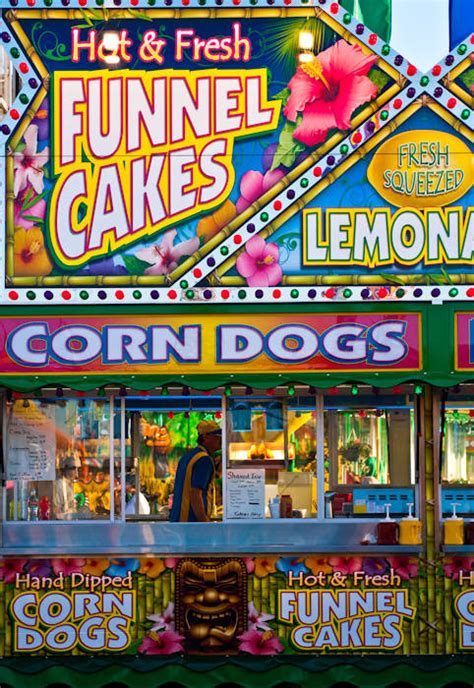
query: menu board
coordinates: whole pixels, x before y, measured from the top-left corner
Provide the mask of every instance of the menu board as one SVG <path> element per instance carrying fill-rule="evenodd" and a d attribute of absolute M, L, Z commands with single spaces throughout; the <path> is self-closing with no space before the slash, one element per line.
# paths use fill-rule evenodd
<path fill-rule="evenodd" d="M 55 480 L 56 433 L 55 435 L 54 407 L 49 406 L 41 407 L 30 401 L 26 403 L 19 401 L 7 409 L 6 450 L 7 479 L 14 480 L 49 481 Z"/>
<path fill-rule="evenodd" d="M 233 469 L 227 470 L 226 477 L 227 482 L 226 487 L 226 519 L 263 519 L 265 516 L 265 473 L 264 469 L 244 469 Z"/>

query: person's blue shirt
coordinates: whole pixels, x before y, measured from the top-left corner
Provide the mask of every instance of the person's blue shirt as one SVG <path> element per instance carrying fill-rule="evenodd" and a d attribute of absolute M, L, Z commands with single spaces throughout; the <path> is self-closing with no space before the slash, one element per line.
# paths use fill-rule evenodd
<path fill-rule="evenodd" d="M 199 445 L 185 454 L 178 463 L 175 479 L 172 508 L 170 514 L 170 521 L 175 521 L 194 522 L 198 521 L 192 508 L 190 498 L 191 488 L 199 488 L 202 492 L 203 501 L 205 513 L 208 513 L 208 489 L 214 474 L 214 467 L 213 462 L 206 449 Z"/>

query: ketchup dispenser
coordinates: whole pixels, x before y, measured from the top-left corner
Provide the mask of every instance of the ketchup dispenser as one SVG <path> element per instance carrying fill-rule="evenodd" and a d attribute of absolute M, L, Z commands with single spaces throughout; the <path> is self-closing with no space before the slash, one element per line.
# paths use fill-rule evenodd
<path fill-rule="evenodd" d="M 386 515 L 385 518 L 378 523 L 376 529 L 376 540 L 378 545 L 398 545 L 398 538 L 399 528 L 397 523 L 394 519 L 390 518 L 390 504 L 385 504 Z"/>

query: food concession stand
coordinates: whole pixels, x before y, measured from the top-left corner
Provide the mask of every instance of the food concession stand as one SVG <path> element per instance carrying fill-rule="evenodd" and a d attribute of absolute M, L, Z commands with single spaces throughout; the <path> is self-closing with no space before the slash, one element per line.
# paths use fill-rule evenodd
<path fill-rule="evenodd" d="M 3 460 L 0 603 L 1 684 L 52 682 L 137 685 L 173 680 L 187 686 L 205 680 L 250 685 L 286 681 L 301 686 L 317 678 L 328 686 L 351 677 L 355 685 L 389 685 L 407 678 L 418 687 L 468 679 L 474 645 L 474 221 L 472 211 L 472 34 L 424 74 L 390 46 L 388 23 L 379 13 L 324 0 L 101 0 L 11 0 L 2 4 L 0 35 L 4 73 L 10 84 L 0 125 L 2 205 L 0 368 Z M 214 458 L 209 522 L 170 522 L 177 464 L 198 441 L 198 423 L 214 421 L 222 430 L 222 453 Z"/>

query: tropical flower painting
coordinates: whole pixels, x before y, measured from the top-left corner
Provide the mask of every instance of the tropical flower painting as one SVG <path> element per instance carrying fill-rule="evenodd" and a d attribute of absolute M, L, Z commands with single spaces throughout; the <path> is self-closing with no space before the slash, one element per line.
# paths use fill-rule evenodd
<path fill-rule="evenodd" d="M 317 156 L 319 147 L 346 134 L 354 128 L 354 118 L 394 83 L 377 56 L 350 39 L 343 38 L 326 24 L 323 14 L 321 18 L 241 19 L 241 33 L 249 37 L 252 47 L 248 61 L 229 64 L 226 68 L 253 69 L 267 73 L 265 96 L 277 112 L 273 126 L 248 137 L 236 137 L 225 153 L 231 164 L 225 198 L 217 197 L 214 207 L 202 206 L 199 199 L 211 185 L 212 178 L 206 176 L 206 162 L 193 182 L 191 169 L 197 162 L 182 167 L 183 179 L 189 180 L 185 193 L 195 193 L 195 207 L 183 219 L 150 225 L 153 215 L 146 197 L 143 210 L 146 230 L 122 243 L 111 240 L 123 234 L 123 227 L 114 225 L 112 206 L 106 212 L 107 239 L 98 252 L 90 251 L 87 261 L 75 264 L 59 258 L 50 223 L 51 201 L 61 174 L 57 170 L 58 136 L 54 121 L 57 100 L 54 96 L 54 78 L 49 79 L 47 95 L 29 111 L 29 122 L 15 139 L 9 183 L 12 207 L 9 213 L 9 276 L 21 278 L 21 284 L 36 283 L 40 277 L 75 276 L 78 285 L 99 283 L 101 277 L 108 277 L 113 285 L 133 283 L 135 276 L 143 276 L 145 284 L 170 285 L 194 266 L 197 255 L 204 258 L 256 214 L 264 201 L 272 199 L 289 185 L 290 176 L 307 164 L 308 156 Z M 279 232 L 272 224 L 262 236 L 257 232 L 229 255 L 221 274 L 203 275 L 202 284 L 212 284 L 221 277 L 258 289 L 280 285 L 297 263 L 300 274 L 305 273 L 297 258 L 301 251 L 301 232 L 294 230 L 289 217 Z M 41 50 L 52 37 L 43 32 L 40 25 L 23 21 L 24 32 L 38 51 L 48 74 L 71 68 L 65 56 L 58 57 L 53 50 Z M 175 62 L 171 52 L 167 57 L 166 69 L 199 71 L 210 66 L 204 61 Z M 131 34 L 142 35 L 149 26 L 139 15 L 122 21 Z M 71 20 L 56 22 L 58 45 L 70 41 Z M 367 122 L 361 131 L 366 139 L 380 126 L 380 119 L 367 109 Z M 87 194 L 76 203 L 76 224 L 82 223 L 90 200 Z M 216 30 L 205 19 L 196 19 L 195 31 L 201 36 Z M 313 36 L 311 49 L 300 50 L 298 39 L 302 29 Z M 232 33 L 232 21 L 219 18 L 219 34 L 226 35 Z M 171 37 L 181 25 L 179 19 L 169 19 L 164 29 Z M 103 23 L 100 9 L 89 20 L 100 32 Z M 74 70 L 92 70 L 91 64 L 82 55 Z M 126 198 L 126 213 L 134 213 L 132 199 Z M 140 69 L 156 69 L 156 65 L 140 62 Z M 155 150 L 144 150 L 144 159 L 148 161 Z M 88 165 L 89 153 L 85 149 L 81 156 Z M 212 164 L 216 167 L 223 166 L 217 155 Z M 91 157 L 90 172 L 94 173 L 94 161 Z M 207 264 L 217 268 L 215 258 Z"/>

